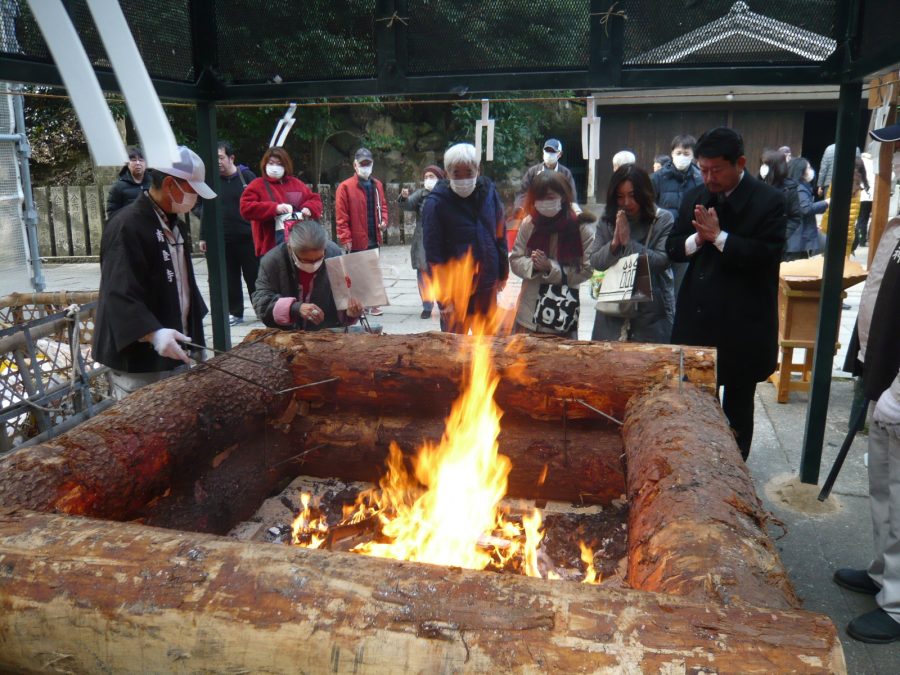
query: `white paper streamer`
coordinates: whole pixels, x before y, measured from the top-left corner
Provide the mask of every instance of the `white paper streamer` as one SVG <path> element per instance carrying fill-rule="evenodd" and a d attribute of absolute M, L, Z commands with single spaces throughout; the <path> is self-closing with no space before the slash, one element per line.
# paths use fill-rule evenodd
<path fill-rule="evenodd" d="M 143 153 L 149 167 L 160 167 L 169 166 L 180 160 L 177 143 L 167 116 L 160 102 L 120 6 L 116 0 L 86 0 L 129 110 L 130 115 L 140 139 Z"/>
<path fill-rule="evenodd" d="M 601 118 L 596 115 L 596 101 L 594 96 L 587 97 L 586 115 L 581 120 L 581 135 L 583 159 L 588 160 L 598 160 L 600 157 L 600 126 Z"/>
<path fill-rule="evenodd" d="M 269 147 L 279 147 L 283 146 L 287 136 L 295 121 L 294 116 L 297 107 L 297 103 L 291 103 L 288 109 L 276 125 Z"/>
<path fill-rule="evenodd" d="M 94 162 L 97 166 L 120 166 L 128 162 L 128 155 L 114 119 L 105 99 L 92 67 L 69 16 L 60 0 L 29 0 L 28 3 L 62 78 L 82 127 Z"/>
<path fill-rule="evenodd" d="M 493 161 L 494 132 L 495 122 L 493 119 L 489 119 L 489 99 L 482 99 L 482 110 L 481 119 L 475 123 L 475 145 L 478 156 L 481 157 L 482 147 L 482 129 L 487 128 L 486 161 Z"/>

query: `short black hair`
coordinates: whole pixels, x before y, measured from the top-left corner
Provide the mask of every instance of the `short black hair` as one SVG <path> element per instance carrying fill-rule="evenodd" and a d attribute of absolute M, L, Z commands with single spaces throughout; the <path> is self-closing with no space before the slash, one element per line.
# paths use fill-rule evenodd
<path fill-rule="evenodd" d="M 675 136 L 672 141 L 670 151 L 674 151 L 675 148 L 682 147 L 693 150 L 697 143 L 697 139 L 689 134 L 681 134 Z"/>
<path fill-rule="evenodd" d="M 718 127 L 704 133 L 697 142 L 695 149 L 696 156 L 710 159 L 721 157 L 733 165 L 737 163 L 738 158 L 744 155 L 744 146 L 742 136 L 733 129 L 726 127 Z"/>
<path fill-rule="evenodd" d="M 128 156 L 129 160 L 134 159 L 145 159 L 144 155 L 141 148 L 137 145 L 133 145 L 128 147 Z"/>
<path fill-rule="evenodd" d="M 217 144 L 217 150 L 223 150 L 226 156 L 230 157 L 235 155 L 233 146 L 231 142 L 224 140 L 220 140 Z"/>

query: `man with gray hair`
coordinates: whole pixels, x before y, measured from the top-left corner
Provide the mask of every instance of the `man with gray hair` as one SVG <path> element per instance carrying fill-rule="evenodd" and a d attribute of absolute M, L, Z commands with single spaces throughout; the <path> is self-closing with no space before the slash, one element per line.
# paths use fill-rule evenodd
<path fill-rule="evenodd" d="M 615 154 L 612 159 L 612 163 L 613 171 L 615 171 L 622 166 L 629 164 L 636 164 L 636 157 L 633 152 L 626 150 L 622 150 Z"/>
<path fill-rule="evenodd" d="M 441 303 L 441 327 L 445 332 L 468 333 L 474 319 L 490 321 L 495 313 L 497 294 L 504 286 L 509 274 L 508 250 L 505 236 L 504 209 L 493 183 L 486 176 L 479 176 L 480 158 L 474 146 L 468 143 L 459 143 L 449 148 L 444 154 L 444 165 L 449 181 L 440 181 L 425 200 L 422 215 L 426 260 L 431 268 L 461 259 L 471 252 L 478 266 L 472 294 L 466 307 L 456 307 Z"/>
<path fill-rule="evenodd" d="M 341 247 L 329 240 L 320 222 L 313 220 L 305 220 L 296 223 L 292 228 L 286 242 L 275 247 L 262 258 L 255 291 L 252 297 L 253 306 L 260 320 L 268 327 L 314 331 L 351 325 L 362 315 L 363 306 L 352 297 L 346 311 L 339 311 L 336 306 L 324 260 L 342 255 Z"/>

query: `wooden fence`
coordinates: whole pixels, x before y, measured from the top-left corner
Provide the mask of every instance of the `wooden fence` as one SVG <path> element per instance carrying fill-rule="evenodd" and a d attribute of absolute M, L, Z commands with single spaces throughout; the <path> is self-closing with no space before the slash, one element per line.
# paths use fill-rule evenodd
<path fill-rule="evenodd" d="M 44 258 L 74 258 L 99 255 L 100 240 L 106 220 L 105 207 L 110 186 L 84 185 L 37 188 L 33 189 L 38 218 L 38 241 L 40 256 Z M 411 193 L 417 187 L 412 184 L 388 183 L 385 187 L 389 211 L 389 228 L 385 235 L 385 244 L 404 244 L 409 241 L 415 226 L 416 214 L 399 209 L 398 200 L 401 187 L 408 187 Z M 329 184 L 320 184 L 317 191 L 322 198 L 324 209 L 322 221 L 335 240 L 334 195 L 336 187 Z M 194 253 L 199 253 L 200 226 L 199 219 L 188 215 L 186 219 L 191 229 Z"/>

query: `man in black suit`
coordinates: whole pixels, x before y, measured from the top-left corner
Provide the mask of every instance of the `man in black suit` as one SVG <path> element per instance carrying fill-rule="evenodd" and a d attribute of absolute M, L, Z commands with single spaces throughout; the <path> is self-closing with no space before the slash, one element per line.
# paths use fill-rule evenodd
<path fill-rule="evenodd" d="M 731 129 L 722 127 L 707 131 L 698 141 L 695 150 L 704 183 L 684 195 L 676 226 L 667 240 L 666 249 L 672 262 L 689 262 L 688 268 L 677 299 L 672 341 L 679 344 L 716 347 L 718 354 L 717 384 L 723 388 L 722 406 L 732 428 L 744 460 L 748 457 L 752 439 L 755 386 L 773 372 L 777 363 L 777 293 L 780 258 L 785 241 L 786 219 L 783 193 L 750 175 L 743 170 L 746 162 L 741 135 Z"/>

